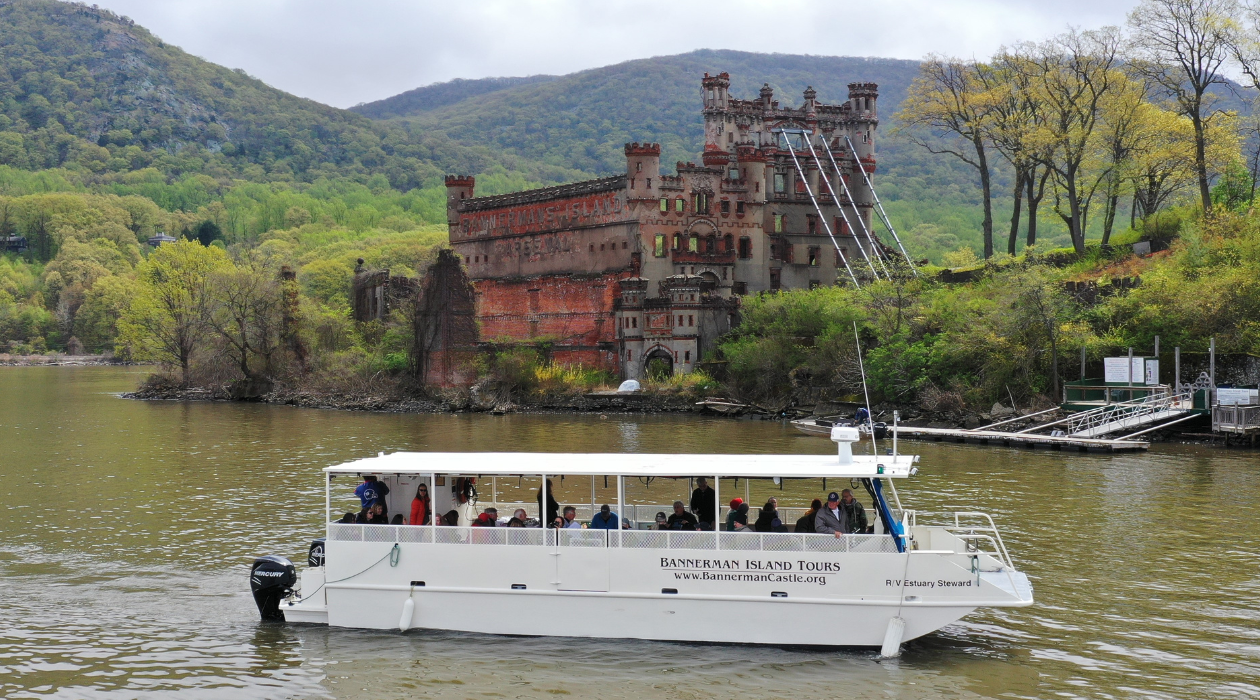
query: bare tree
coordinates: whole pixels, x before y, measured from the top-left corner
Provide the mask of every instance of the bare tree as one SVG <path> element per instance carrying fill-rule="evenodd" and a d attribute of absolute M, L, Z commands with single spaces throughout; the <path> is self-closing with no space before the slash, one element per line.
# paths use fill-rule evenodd
<path fill-rule="evenodd" d="M 1241 12 L 1236 0 L 1143 0 L 1129 15 L 1128 23 L 1134 30 L 1131 42 L 1132 68 L 1146 75 L 1192 122 L 1195 141 L 1195 164 L 1201 204 L 1206 213 L 1212 206 L 1207 165 L 1206 138 L 1208 123 L 1216 113 L 1211 108 L 1210 86 L 1226 82 L 1220 70 L 1238 47 L 1236 17 Z"/>
<path fill-rule="evenodd" d="M 1041 137 L 1044 144 L 1045 164 L 1053 173 L 1057 187 L 1056 193 L 1059 215 L 1068 226 L 1075 250 L 1084 253 L 1085 218 L 1092 190 L 1083 184 L 1084 167 L 1094 145 L 1094 133 L 1102 117 L 1103 103 L 1118 76 L 1120 36 L 1117 29 L 1109 27 L 1096 31 L 1070 31 L 1041 44 L 1034 59 L 1038 65 L 1038 90 L 1045 114 Z"/>
<path fill-rule="evenodd" d="M 986 148 L 986 133 L 984 124 L 989 115 L 991 103 L 985 92 L 985 86 L 979 75 L 979 66 L 974 62 L 931 55 L 922 62 L 919 75 L 910 86 L 907 97 L 896 117 L 911 140 L 932 153 L 953 155 L 977 170 L 980 176 L 984 214 L 983 224 L 984 256 L 987 260 L 993 253 L 993 229 L 991 171 Z M 922 138 L 922 130 L 926 130 L 933 138 Z"/>
<path fill-rule="evenodd" d="M 284 302 L 276 272 L 258 261 L 246 257 L 234 267 L 221 270 L 211 276 L 209 312 L 206 317 L 209 325 L 226 343 L 245 379 L 271 379 L 275 373 L 275 355 L 282 342 Z M 253 357 L 262 362 L 260 368 L 250 363 Z"/>
<path fill-rule="evenodd" d="M 990 96 L 991 111 L 985 127 L 989 140 L 1014 168 L 1013 202 L 1007 250 L 1011 256 L 1016 253 L 1022 206 L 1026 195 L 1028 202 L 1028 245 L 1035 244 L 1037 207 L 1043 194 L 1046 176 L 1036 141 L 1036 133 L 1043 118 L 1041 106 L 1034 89 L 1036 66 L 1026 55 L 1025 47 L 999 50 L 990 64 L 978 72 Z"/>

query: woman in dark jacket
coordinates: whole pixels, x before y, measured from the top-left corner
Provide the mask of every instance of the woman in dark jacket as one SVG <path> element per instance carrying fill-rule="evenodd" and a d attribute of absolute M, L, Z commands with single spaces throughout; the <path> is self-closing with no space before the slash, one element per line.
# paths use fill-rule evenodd
<path fill-rule="evenodd" d="M 822 508 L 822 503 L 820 499 L 814 499 L 811 503 L 809 510 L 796 522 L 794 532 L 797 533 L 804 533 L 813 534 L 816 532 L 815 527 L 815 516 L 818 510 Z"/>
<path fill-rule="evenodd" d="M 779 517 L 774 503 L 769 501 L 761 508 L 753 528 L 757 532 L 773 532 L 773 522 Z"/>
<path fill-rule="evenodd" d="M 545 517 L 539 519 L 545 523 L 554 523 L 559 513 L 559 505 L 554 496 L 554 490 L 550 479 L 547 478 L 545 486 L 547 501 L 545 512 Z M 536 497 L 539 507 L 540 513 L 544 512 L 543 503 L 543 489 L 539 488 Z"/>

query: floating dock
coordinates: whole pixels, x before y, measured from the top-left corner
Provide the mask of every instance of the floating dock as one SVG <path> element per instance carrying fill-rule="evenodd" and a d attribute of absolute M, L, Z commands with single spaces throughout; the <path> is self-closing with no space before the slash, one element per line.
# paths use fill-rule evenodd
<path fill-rule="evenodd" d="M 897 436 L 902 439 L 916 439 L 949 442 L 991 445 L 1014 446 L 1088 452 L 1122 452 L 1149 450 L 1149 442 L 1129 439 L 1108 439 L 1049 435 L 1030 433 L 1015 433 L 992 430 L 977 430 L 919 427 L 913 427 L 902 424 L 897 427 Z"/>

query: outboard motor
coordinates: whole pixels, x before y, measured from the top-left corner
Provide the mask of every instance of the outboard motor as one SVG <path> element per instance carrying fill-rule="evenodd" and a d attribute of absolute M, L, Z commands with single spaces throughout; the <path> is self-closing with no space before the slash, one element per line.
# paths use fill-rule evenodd
<path fill-rule="evenodd" d="M 308 554 L 308 566 L 316 568 L 324 566 L 325 556 L 325 546 L 326 538 L 321 537 L 313 540 L 310 546 Z"/>
<path fill-rule="evenodd" d="M 297 581 L 296 567 L 287 558 L 275 555 L 266 555 L 255 560 L 251 568 L 250 580 L 252 592 L 263 621 L 284 621 L 284 614 L 279 608 L 280 601 L 291 594 Z"/>

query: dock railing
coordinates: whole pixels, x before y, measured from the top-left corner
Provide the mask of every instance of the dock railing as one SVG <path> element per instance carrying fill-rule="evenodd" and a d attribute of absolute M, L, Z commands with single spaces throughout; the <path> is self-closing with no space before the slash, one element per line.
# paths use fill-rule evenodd
<path fill-rule="evenodd" d="M 1260 406 L 1252 405 L 1217 405 L 1212 408 L 1212 426 L 1213 432 L 1223 432 L 1245 434 L 1250 434 L 1260 432 Z"/>
<path fill-rule="evenodd" d="M 499 527 L 489 528 L 469 527 L 350 524 L 328 523 L 328 536 L 331 541 L 506 546 L 577 547 L 680 550 L 701 550 L 743 552 L 810 552 L 897 553 L 896 542 L 887 534 L 859 534 L 839 536 L 818 534 L 684 531 L 513 528 Z"/>

